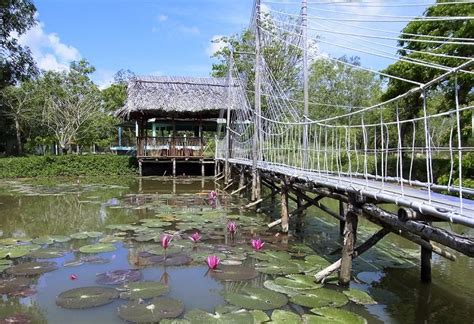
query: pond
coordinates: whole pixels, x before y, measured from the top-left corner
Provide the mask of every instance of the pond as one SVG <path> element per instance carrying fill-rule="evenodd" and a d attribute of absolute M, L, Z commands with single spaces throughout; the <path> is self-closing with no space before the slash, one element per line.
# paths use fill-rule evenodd
<path fill-rule="evenodd" d="M 172 323 L 257 323 L 272 320 L 279 321 L 315 323 L 448 322 L 458 323 L 471 322 L 474 317 L 474 260 L 457 254 L 457 262 L 452 262 L 433 256 L 433 284 L 422 284 L 419 280 L 419 250 L 412 244 L 391 234 L 354 262 L 354 279 L 349 290 L 338 287 L 335 278 L 329 278 L 322 286 L 311 281 L 314 274 L 339 258 L 342 240 L 339 234 L 339 225 L 329 216 L 315 209 L 309 209 L 306 214 L 303 234 L 287 236 L 266 228 L 271 217 L 241 209 L 247 200 L 219 194 L 214 198 L 208 195 L 217 188 L 212 178 L 131 178 L 4 180 L 0 183 L 0 295 L 0 323 L 92 323 L 154 322 L 171 323 L 174 318 L 181 319 Z M 359 243 L 376 231 L 376 227 L 361 219 L 358 237 Z M 276 215 L 278 202 L 268 201 L 264 207 Z M 220 261 L 215 270 L 209 269 L 208 256 L 215 258 Z M 324 200 L 325 204 L 337 211 L 336 201 Z M 461 227 L 456 229 L 468 235 L 474 234 Z"/>

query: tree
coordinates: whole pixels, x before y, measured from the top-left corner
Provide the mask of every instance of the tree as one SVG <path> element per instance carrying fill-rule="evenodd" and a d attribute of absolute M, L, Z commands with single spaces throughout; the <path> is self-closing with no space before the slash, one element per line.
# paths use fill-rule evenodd
<path fill-rule="evenodd" d="M 17 144 L 17 155 L 23 155 L 22 142 L 22 135 L 24 128 L 32 118 L 32 103 L 34 99 L 34 89 L 30 83 L 26 82 L 19 86 L 8 86 L 0 91 L 0 97 L 2 98 L 4 109 L 2 112 L 3 115 L 14 122 L 15 132 Z"/>
<path fill-rule="evenodd" d="M 0 89 L 8 85 L 12 85 L 19 81 L 24 81 L 37 74 L 38 71 L 29 49 L 21 46 L 18 42 L 18 37 L 36 24 L 35 16 L 36 8 L 31 0 L 2 0 L 0 3 L 0 19 L 1 23 L 0 28 Z"/>
<path fill-rule="evenodd" d="M 322 57 L 314 60 L 310 67 L 309 76 L 309 94 L 310 102 L 309 106 L 310 118 L 317 120 L 331 116 L 335 116 L 350 112 L 351 109 L 355 109 L 372 105 L 379 101 L 381 94 L 381 83 L 380 79 L 370 72 L 361 70 L 351 66 Z M 360 61 L 359 57 L 349 57 L 343 56 L 338 59 L 338 61 L 346 62 L 356 66 L 360 65 Z"/>
<path fill-rule="evenodd" d="M 416 59 L 451 67 L 457 67 L 466 60 L 443 56 L 436 56 L 411 51 L 415 50 L 430 53 L 454 56 L 474 57 L 474 48 L 469 45 L 449 44 L 442 44 L 430 42 L 416 42 L 410 40 L 417 39 L 423 39 L 436 40 L 428 37 L 421 37 L 415 35 L 425 35 L 448 38 L 471 38 L 474 33 L 474 22 L 469 20 L 432 21 L 413 20 L 403 29 L 398 44 L 401 48 L 398 53 L 407 60 Z M 437 69 L 413 64 L 405 61 L 398 61 L 384 70 L 385 73 L 423 83 L 430 81 L 445 72 Z M 424 12 L 424 16 L 472 16 L 474 12 L 471 4 L 453 4 L 447 5 L 431 6 Z M 431 89 L 431 97 L 444 94 L 445 100 L 434 100 L 441 103 L 434 108 L 435 113 L 454 107 L 454 79 L 450 78 L 444 82 L 438 84 L 436 89 Z M 408 120 L 420 116 L 420 111 L 423 106 L 423 98 L 419 95 L 408 97 L 399 102 L 401 120 Z M 459 104 L 463 105 L 467 104 L 473 100 L 472 86 L 474 82 L 474 74 L 458 73 Z M 389 79 L 387 88 L 383 96 L 383 100 L 388 100 L 406 92 L 414 86 L 406 82 L 394 79 Z M 411 123 L 404 123 L 401 130 L 402 134 L 402 141 L 405 141 L 405 134 L 410 133 Z M 464 120 L 463 125 L 467 124 L 469 120 Z M 465 118 L 470 118 L 469 114 L 465 114 Z"/>
<path fill-rule="evenodd" d="M 41 94 L 44 98 L 43 123 L 49 128 L 56 138 L 63 153 L 69 148 L 71 143 L 76 140 L 81 127 L 93 119 L 100 110 L 101 100 L 100 93 L 96 85 L 90 80 L 89 76 L 95 69 L 85 60 L 71 63 L 69 72 L 46 72 L 39 83 Z"/>
<path fill-rule="evenodd" d="M 291 32 L 279 32 L 270 14 L 265 14 L 262 20 L 262 27 L 269 32 L 262 33 L 261 38 L 261 54 L 269 70 L 278 84 L 282 91 L 288 94 L 300 90 L 300 80 L 299 76 L 301 72 L 303 53 L 301 49 L 295 46 L 287 45 L 290 43 L 296 43 L 295 39 L 298 32 L 297 28 Z M 213 55 L 220 62 L 212 65 L 212 75 L 215 77 L 226 77 L 228 73 L 228 69 L 227 62 L 232 50 L 234 53 L 234 62 L 236 69 L 247 79 L 247 89 L 253 90 L 255 55 L 255 36 L 251 31 L 247 30 L 239 34 L 228 37 L 222 37 L 213 41 L 224 44 L 222 48 Z M 290 26 L 296 22 L 289 21 Z"/>

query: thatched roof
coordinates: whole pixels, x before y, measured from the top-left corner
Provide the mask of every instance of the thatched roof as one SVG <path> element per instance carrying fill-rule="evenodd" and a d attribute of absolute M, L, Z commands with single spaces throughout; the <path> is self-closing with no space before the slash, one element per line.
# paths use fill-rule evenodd
<path fill-rule="evenodd" d="M 160 76 L 141 76 L 133 79 L 129 84 L 127 92 L 127 100 L 125 106 L 117 112 L 117 115 L 127 118 L 133 119 L 139 115 L 144 115 L 148 117 L 202 117 L 206 118 L 213 117 L 218 117 L 220 110 L 226 108 L 228 104 L 228 89 L 226 79 L 219 78 L 178 77 Z"/>

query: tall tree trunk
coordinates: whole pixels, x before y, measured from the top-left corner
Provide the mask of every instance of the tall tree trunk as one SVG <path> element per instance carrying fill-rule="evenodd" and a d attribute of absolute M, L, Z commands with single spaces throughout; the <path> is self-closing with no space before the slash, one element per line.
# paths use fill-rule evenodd
<path fill-rule="evenodd" d="M 17 151 L 18 155 L 22 155 L 23 154 L 21 138 L 20 124 L 18 118 L 16 117 L 14 118 L 15 122 L 16 135 L 17 145 Z"/>

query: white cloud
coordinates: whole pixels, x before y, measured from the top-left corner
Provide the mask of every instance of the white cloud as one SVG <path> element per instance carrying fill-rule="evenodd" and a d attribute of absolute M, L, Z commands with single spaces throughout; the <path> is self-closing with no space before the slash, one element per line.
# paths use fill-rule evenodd
<path fill-rule="evenodd" d="M 92 77 L 93 80 L 100 90 L 104 89 L 110 86 L 114 81 L 114 79 L 116 72 L 111 70 L 103 69 L 97 69 L 94 73 Z"/>
<path fill-rule="evenodd" d="M 225 42 L 221 41 L 218 40 L 224 36 L 220 35 L 215 35 L 211 38 L 210 43 L 206 49 L 206 54 L 210 55 L 208 56 L 213 56 L 215 53 L 219 51 L 225 47 Z"/>
<path fill-rule="evenodd" d="M 58 35 L 54 33 L 49 33 L 45 32 L 43 23 L 38 23 L 38 24 L 23 34 L 19 38 L 19 43 L 30 48 L 33 56 L 39 68 L 45 70 L 54 70 L 56 71 L 67 70 L 71 61 L 78 60 L 81 58 L 79 51 L 73 46 L 62 43 Z"/>
<path fill-rule="evenodd" d="M 169 17 L 163 14 L 161 14 L 157 16 L 157 20 L 160 22 L 163 22 L 167 20 L 168 18 Z"/>

